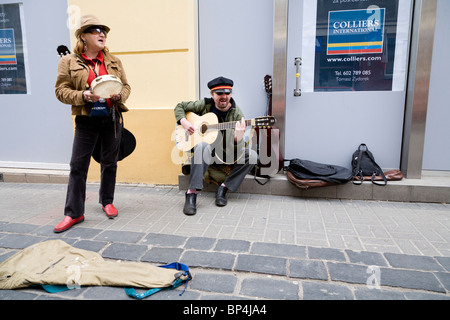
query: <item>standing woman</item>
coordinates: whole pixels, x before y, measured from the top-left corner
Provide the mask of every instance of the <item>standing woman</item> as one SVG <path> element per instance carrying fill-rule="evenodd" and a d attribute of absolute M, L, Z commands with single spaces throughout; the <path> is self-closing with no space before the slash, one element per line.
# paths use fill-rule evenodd
<path fill-rule="evenodd" d="M 129 110 L 124 104 L 130 93 L 130 88 L 121 61 L 116 57 L 110 54 L 106 44 L 106 39 L 110 28 L 103 24 L 93 15 L 81 16 L 79 29 L 75 32 L 77 43 L 73 54 L 65 55 L 58 64 L 55 92 L 56 96 L 62 103 L 72 105 L 72 115 L 75 115 L 75 131 L 70 168 L 70 172 L 63 221 L 54 228 L 54 232 L 59 233 L 67 230 L 74 225 L 84 221 L 87 175 L 91 157 L 97 141 L 101 144 L 101 181 L 99 193 L 99 201 L 105 213 L 110 219 L 118 216 L 118 211 L 113 205 L 119 149 L 122 130 L 122 121 L 121 113 Z M 91 92 L 91 82 L 98 76 L 106 75 L 108 74 L 117 76 L 123 84 L 123 88 L 120 94 L 111 95 L 110 99 L 102 100 Z M 103 106 L 106 111 L 105 115 L 99 116 L 91 113 L 93 104 Z"/>

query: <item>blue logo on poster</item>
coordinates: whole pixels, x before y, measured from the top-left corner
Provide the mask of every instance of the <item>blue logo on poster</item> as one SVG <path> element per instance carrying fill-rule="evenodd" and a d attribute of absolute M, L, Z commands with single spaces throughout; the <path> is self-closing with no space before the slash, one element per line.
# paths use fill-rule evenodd
<path fill-rule="evenodd" d="M 330 55 L 356 54 L 375 54 L 383 52 L 384 31 L 385 21 L 385 8 L 367 8 L 369 9 L 357 10 L 335 11 L 329 11 L 329 18 L 327 54 Z"/>
<path fill-rule="evenodd" d="M 17 64 L 17 58 L 15 46 L 14 29 L 0 29 L 0 65 L 6 65 Z"/>

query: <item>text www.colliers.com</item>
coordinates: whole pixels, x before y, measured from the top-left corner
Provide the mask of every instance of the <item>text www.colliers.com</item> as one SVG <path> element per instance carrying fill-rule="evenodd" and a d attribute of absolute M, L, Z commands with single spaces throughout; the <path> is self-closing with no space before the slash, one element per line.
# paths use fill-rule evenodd
<path fill-rule="evenodd" d="M 383 58 L 379 56 L 377 57 L 367 57 L 353 56 L 349 56 L 351 57 L 341 58 L 327 58 L 327 61 L 330 62 L 364 62 L 377 61 L 381 61 L 382 59 Z"/>

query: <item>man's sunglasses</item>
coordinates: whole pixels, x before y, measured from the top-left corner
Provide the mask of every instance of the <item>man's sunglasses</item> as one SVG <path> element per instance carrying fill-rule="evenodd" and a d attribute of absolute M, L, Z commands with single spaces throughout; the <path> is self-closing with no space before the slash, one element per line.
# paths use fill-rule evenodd
<path fill-rule="evenodd" d="M 106 30 L 100 27 L 99 27 L 93 26 L 95 27 L 91 27 L 85 30 L 84 33 L 89 33 L 93 34 L 98 35 L 101 33 L 103 33 L 106 37 L 107 33 Z"/>
<path fill-rule="evenodd" d="M 216 92 L 214 93 L 220 96 L 224 94 L 226 95 L 230 95 L 232 93 L 230 92 Z"/>

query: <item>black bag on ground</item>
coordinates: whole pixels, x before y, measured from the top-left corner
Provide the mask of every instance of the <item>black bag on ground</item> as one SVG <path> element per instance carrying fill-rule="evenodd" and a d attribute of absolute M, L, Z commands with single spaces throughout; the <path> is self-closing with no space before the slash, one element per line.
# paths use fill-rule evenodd
<path fill-rule="evenodd" d="M 320 180 L 328 183 L 323 185 L 312 182 L 308 187 L 324 186 L 335 184 L 344 184 L 351 180 L 353 176 L 351 170 L 335 165 L 323 164 L 307 160 L 295 159 L 284 161 L 289 161 L 289 165 L 285 168 L 288 173 L 288 177 L 295 178 L 297 183 L 295 183 L 289 179 L 293 183 L 297 185 L 300 183 L 308 188 L 307 180 Z"/>
<path fill-rule="evenodd" d="M 364 180 L 364 176 L 370 176 L 373 184 L 384 186 L 388 183 L 384 173 L 380 167 L 376 162 L 372 153 L 368 149 L 366 145 L 362 143 L 354 153 L 353 152 L 352 160 L 353 184 L 357 185 L 361 185 Z M 380 175 L 383 179 L 383 183 L 376 183 L 374 178 Z M 355 178 L 358 177 L 358 179 Z"/>

